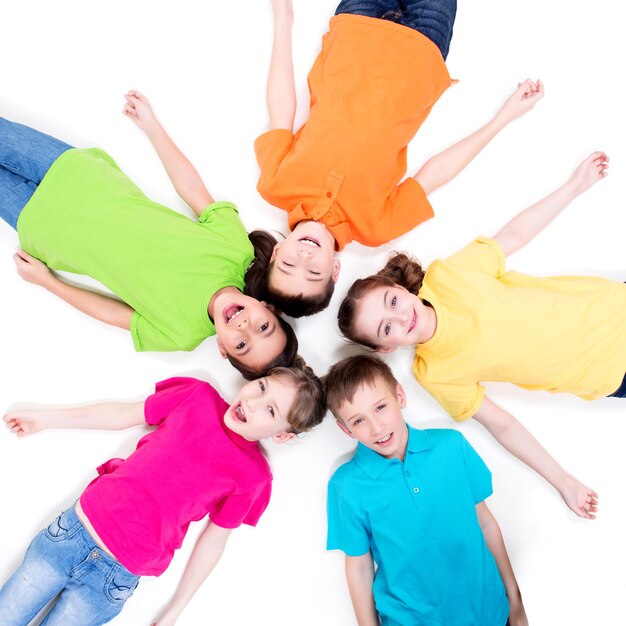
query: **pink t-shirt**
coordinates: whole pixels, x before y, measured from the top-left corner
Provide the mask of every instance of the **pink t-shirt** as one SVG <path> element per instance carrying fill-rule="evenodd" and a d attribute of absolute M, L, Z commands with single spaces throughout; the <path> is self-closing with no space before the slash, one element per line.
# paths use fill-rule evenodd
<path fill-rule="evenodd" d="M 159 428 L 140 439 L 136 449 L 126 460 L 115 458 L 98 467 L 99 476 L 90 483 L 79 499 L 85 514 L 106 546 L 125 567 L 136 575 L 160 575 L 168 566 L 176 549 L 180 547 L 190 522 L 200 520 L 209 513 L 211 521 L 225 528 L 235 528 L 243 523 L 255 526 L 266 507 L 271 493 L 271 472 L 257 442 L 249 442 L 226 427 L 222 419 L 229 406 L 208 383 L 191 378 L 171 378 L 157 384 L 155 393 L 147 398 L 145 405 L 146 422 Z"/>

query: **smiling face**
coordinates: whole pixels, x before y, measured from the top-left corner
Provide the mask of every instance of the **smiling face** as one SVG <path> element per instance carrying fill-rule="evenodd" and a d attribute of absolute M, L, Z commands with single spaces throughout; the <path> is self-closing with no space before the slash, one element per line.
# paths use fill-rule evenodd
<path fill-rule="evenodd" d="M 221 294 L 216 297 L 213 309 L 213 316 L 220 352 L 225 359 L 228 354 L 250 368 L 261 370 L 270 362 L 283 352 L 286 344 L 285 332 L 281 327 L 276 316 L 266 305 L 253 298 L 232 290 Z"/>
<path fill-rule="evenodd" d="M 271 437 L 275 443 L 281 443 L 292 439 L 296 436 L 291 430 L 287 417 L 298 392 L 297 388 L 284 376 L 272 375 L 252 381 L 242 387 L 233 403 L 229 408 L 224 417 L 224 423 L 229 429 L 250 441 L 257 441 Z"/>
<path fill-rule="evenodd" d="M 306 221 L 299 223 L 283 242 L 276 244 L 271 259 L 273 263 L 269 275 L 269 285 L 271 289 L 287 295 L 302 295 L 306 297 L 317 296 L 324 293 L 330 279 L 335 283 L 339 275 L 340 263 L 335 257 L 335 240 L 325 226 L 313 221 Z"/>
<path fill-rule="evenodd" d="M 419 297 L 411 293 L 400 285 L 376 287 L 367 292 L 359 302 L 354 323 L 355 334 L 369 343 L 380 351 L 390 351 L 398 347 L 407 346 L 423 343 L 432 337 L 436 329 L 437 319 L 434 309 L 425 305 Z"/>
<path fill-rule="evenodd" d="M 351 401 L 346 400 L 336 412 L 337 423 L 341 430 L 367 447 L 387 458 L 404 459 L 408 438 L 408 429 L 401 412 L 406 404 L 406 396 L 400 384 L 393 390 L 381 377 L 376 377 L 373 384 L 366 383 L 359 386 Z"/>

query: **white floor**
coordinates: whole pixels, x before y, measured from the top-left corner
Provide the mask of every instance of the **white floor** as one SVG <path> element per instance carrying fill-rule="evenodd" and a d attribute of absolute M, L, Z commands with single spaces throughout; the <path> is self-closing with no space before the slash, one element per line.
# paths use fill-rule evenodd
<path fill-rule="evenodd" d="M 511 258 L 510 267 L 536 274 L 596 274 L 626 280 L 625 234 L 626 144 L 623 103 L 623 63 L 626 53 L 622 14 L 617 2 L 461 0 L 448 65 L 460 82 L 443 96 L 411 146 L 409 169 L 413 173 L 426 158 L 487 120 L 522 78 L 540 78 L 546 83 L 546 96 L 536 109 L 502 133 L 461 176 L 431 197 L 438 217 L 378 251 L 354 245 L 341 255 L 344 269 L 330 310 L 296 324 L 304 356 L 321 374 L 336 360 L 356 350 L 345 345 L 336 332 L 335 315 L 340 298 L 355 277 L 378 267 L 388 251 L 398 248 L 414 251 L 425 262 L 458 249 L 477 234 L 493 234 L 505 220 L 562 182 L 589 152 L 603 148 L 611 157 L 611 175 L 581 198 L 529 247 Z M 285 229 L 285 215 L 263 202 L 254 189 L 258 172 L 251 143 L 266 127 L 264 92 L 271 42 L 270 0 L 241 0 L 237 2 L 113 2 L 96 4 L 74 0 L 56 3 L 33 0 L 4 6 L 0 42 L 3 57 L 0 115 L 35 126 L 79 146 L 100 146 L 107 149 L 149 196 L 185 212 L 147 140 L 121 114 L 125 89 L 144 90 L 174 138 L 195 163 L 216 199 L 234 199 L 247 226 Z M 550 486 L 500 449 L 476 424 L 460 427 L 493 470 L 495 492 L 488 502 L 500 522 L 533 626 L 610 624 L 622 621 L 626 557 L 623 435 L 626 404 L 613 398 L 589 404 L 572 397 L 533 394 L 505 385 L 489 385 L 491 397 L 518 416 L 563 465 L 601 493 L 599 520 L 587 523 L 570 513 Z M 294 445 L 268 448 L 275 474 L 273 501 L 257 529 L 244 528 L 233 535 L 222 562 L 192 602 L 178 624 L 340 626 L 355 623 L 344 580 L 341 554 L 324 552 L 326 479 L 353 447 L 329 419 L 316 431 Z M 191 354 L 136 354 L 126 333 L 94 322 L 17 277 L 11 257 L 17 244 L 15 233 L 0 225 L 0 347 L 0 410 L 26 403 L 62 404 L 147 396 L 156 380 L 180 373 L 209 379 L 228 399 L 241 381 L 219 357 L 212 338 Z M 131 453 L 142 429 L 120 433 L 52 431 L 20 441 L 0 431 L 0 580 L 4 580 L 18 564 L 31 537 L 77 497 L 102 460 Z M 335 4 L 334 0 L 295 1 L 295 58 L 301 122 L 306 117 L 306 75 Z M 193 528 L 165 576 L 144 579 L 115 625 L 149 624 L 174 589 L 200 526 Z M 415 427 L 456 427 L 411 378 L 409 349 L 388 359 L 410 396 L 407 417 Z"/>

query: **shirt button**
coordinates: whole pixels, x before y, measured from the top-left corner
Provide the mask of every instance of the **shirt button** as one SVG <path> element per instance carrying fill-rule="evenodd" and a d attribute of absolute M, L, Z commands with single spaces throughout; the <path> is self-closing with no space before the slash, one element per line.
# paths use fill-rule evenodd
<path fill-rule="evenodd" d="M 332 197 L 332 193 L 331 192 L 327 192 L 326 195 L 327 198 L 331 198 Z"/>
<path fill-rule="evenodd" d="M 410 473 L 409 471 L 405 471 L 404 475 L 408 477 L 409 475 L 410 477 Z"/>
<path fill-rule="evenodd" d="M 413 492 L 417 494 L 417 492 L 418 494 L 420 490 L 419 487 L 414 487 L 413 490 Z"/>

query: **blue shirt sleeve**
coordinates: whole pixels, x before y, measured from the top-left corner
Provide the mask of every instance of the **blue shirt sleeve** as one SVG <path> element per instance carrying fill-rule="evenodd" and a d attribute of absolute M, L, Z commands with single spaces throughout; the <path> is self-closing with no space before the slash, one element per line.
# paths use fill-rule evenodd
<path fill-rule="evenodd" d="M 482 459 L 462 434 L 458 433 L 460 437 L 459 442 L 461 454 L 463 459 L 470 488 L 474 499 L 474 503 L 477 504 L 483 501 L 493 493 L 492 482 L 492 474 Z"/>
<path fill-rule="evenodd" d="M 349 556 L 362 556 L 370 551 L 370 534 L 364 518 L 356 513 L 348 501 L 345 492 L 334 476 L 329 483 L 328 488 L 327 510 L 328 518 L 327 550 L 339 549 Z"/>

